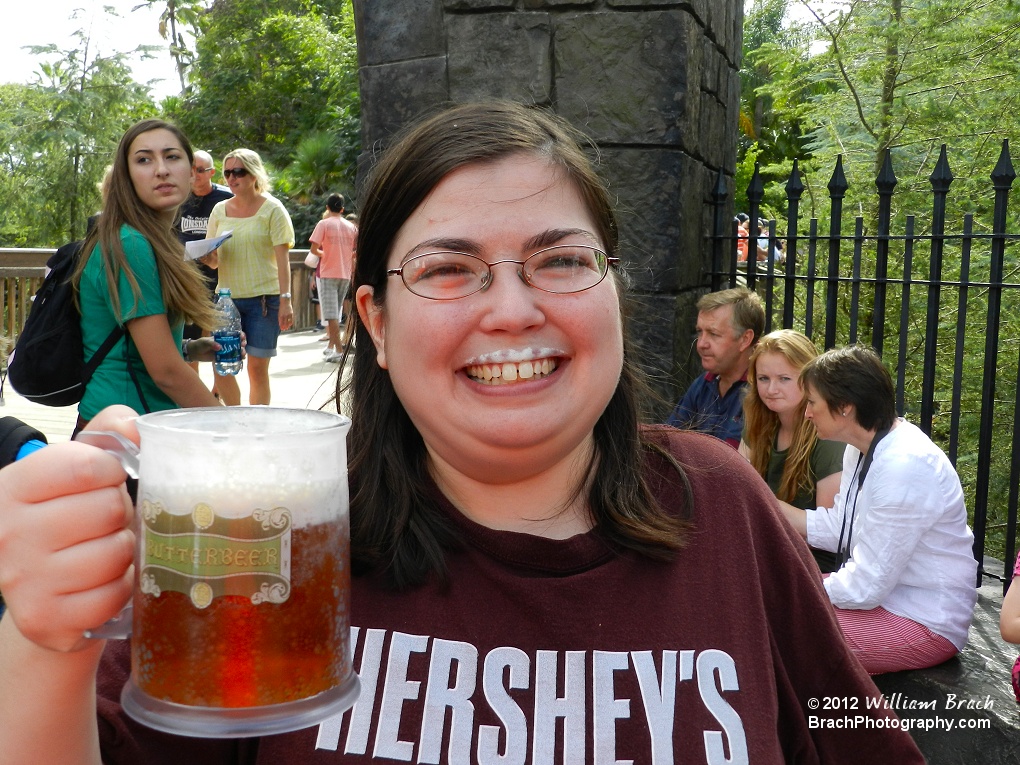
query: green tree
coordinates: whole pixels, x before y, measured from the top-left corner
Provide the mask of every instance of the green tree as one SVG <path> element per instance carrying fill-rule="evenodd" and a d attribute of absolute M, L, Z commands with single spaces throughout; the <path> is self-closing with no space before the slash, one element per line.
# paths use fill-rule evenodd
<path fill-rule="evenodd" d="M 159 31 L 161 38 L 169 42 L 169 53 L 174 62 L 179 77 L 181 94 L 186 93 L 186 72 L 193 62 L 195 54 L 189 47 L 185 38 L 185 31 L 190 29 L 193 35 L 197 33 L 200 18 L 206 9 L 206 3 L 201 0 L 146 0 L 142 4 L 135 6 L 132 12 L 144 7 L 163 6 L 159 19 Z"/>
<path fill-rule="evenodd" d="M 930 192 L 927 177 L 937 160 L 941 144 L 947 144 L 954 159 L 954 192 L 968 196 L 978 185 L 985 185 L 1003 138 L 1016 138 L 1020 130 L 1020 94 L 1016 87 L 1020 66 L 1014 53 L 1020 38 L 1020 5 L 1014 0 L 992 3 L 982 0 L 855 0 L 845 3 L 836 15 L 825 16 L 806 0 L 801 1 L 814 12 L 824 52 L 811 58 L 812 76 L 831 85 L 809 104 L 810 150 L 830 168 L 835 154 L 843 155 L 844 169 L 852 185 L 870 185 L 889 150 L 902 166 L 924 168 L 915 178 L 904 178 L 896 193 Z"/>
<path fill-rule="evenodd" d="M 754 0 L 746 4 L 742 48 L 740 129 L 742 138 L 738 151 L 737 208 L 747 210 L 746 186 L 755 163 L 759 163 L 766 189 L 766 200 L 761 210 L 771 216 L 777 216 L 783 208 L 783 191 L 772 182 L 784 181 L 792 168 L 792 161 L 797 158 L 803 163 L 806 158 L 805 111 L 803 104 L 812 96 L 816 84 L 802 75 L 809 56 L 810 32 L 802 26 L 788 22 L 790 0 Z"/>
<path fill-rule="evenodd" d="M 180 120 L 195 142 L 225 149 L 243 146 L 257 150 L 276 167 L 286 167 L 303 134 L 324 130 L 347 134 L 357 122 L 356 51 L 353 39 L 353 25 L 349 2 L 344 4 L 346 17 L 327 22 L 314 4 L 296 1 L 276 2 L 265 0 L 221 0 L 201 19 L 202 32 L 196 43 L 198 56 L 192 71 L 193 93 L 184 100 Z"/>
<path fill-rule="evenodd" d="M 100 207 L 98 186 L 115 145 L 128 125 L 155 112 L 146 87 L 133 82 L 126 54 L 94 55 L 90 35 L 81 29 L 75 34 L 78 46 L 69 50 L 58 50 L 54 45 L 31 48 L 34 54 L 52 60 L 42 63 L 32 85 L 7 87 L 0 91 L 0 134 L 5 138 L 3 162 L 10 173 L 6 183 L 0 183 L 0 205 L 5 211 L 0 233 L 5 245 L 55 246 L 83 236 L 87 218 Z"/>
<path fill-rule="evenodd" d="M 292 156 L 292 161 L 286 169 L 280 187 L 284 188 L 289 195 L 309 197 L 321 196 L 336 186 L 343 185 L 346 179 L 345 172 L 346 168 L 342 161 L 336 136 L 328 132 L 314 132 L 303 136 L 296 146 Z"/>
<path fill-rule="evenodd" d="M 33 194 L 25 192 L 34 188 L 35 180 L 31 175 L 31 164 L 33 157 L 30 128 L 38 123 L 45 112 L 42 96 L 38 89 L 30 86 L 10 83 L 0 85 L 0 246 L 23 247 L 36 245 L 33 236 L 32 206 Z"/>

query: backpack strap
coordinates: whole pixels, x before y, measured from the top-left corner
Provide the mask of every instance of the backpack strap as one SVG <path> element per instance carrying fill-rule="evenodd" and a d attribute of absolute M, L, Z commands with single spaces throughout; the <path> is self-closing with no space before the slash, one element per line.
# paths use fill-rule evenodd
<path fill-rule="evenodd" d="M 86 364 L 83 373 L 83 384 L 87 384 L 98 367 L 109 353 L 120 338 L 125 336 L 124 356 L 128 371 L 145 413 L 151 412 L 144 395 L 133 365 L 128 348 L 131 341 L 130 335 L 124 326 L 117 324 L 96 352 Z"/>
<path fill-rule="evenodd" d="M 128 346 L 131 344 L 131 337 L 129 332 L 126 332 L 126 328 L 118 327 L 126 335 L 124 347 L 124 357 L 129 374 L 133 383 L 142 406 L 145 413 L 151 413 L 151 410 L 147 403 L 133 365 Z"/>
<path fill-rule="evenodd" d="M 88 383 L 98 367 L 102 362 L 119 339 L 126 334 L 125 328 L 118 324 L 111 332 L 93 356 L 86 363 L 83 371 L 82 380 L 83 385 Z"/>

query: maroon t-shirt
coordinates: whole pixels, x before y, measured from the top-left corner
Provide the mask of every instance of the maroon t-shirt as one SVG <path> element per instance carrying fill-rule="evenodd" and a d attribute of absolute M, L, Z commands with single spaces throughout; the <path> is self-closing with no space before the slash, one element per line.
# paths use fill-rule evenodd
<path fill-rule="evenodd" d="M 661 427 L 650 429 L 685 467 L 696 500 L 687 545 L 672 563 L 658 563 L 629 553 L 615 554 L 592 532 L 561 541 L 480 527 L 449 506 L 445 507 L 466 543 L 449 557 L 450 587 L 428 584 L 403 593 L 392 593 L 370 577 L 355 577 L 352 596 L 354 662 L 363 690 L 353 710 L 307 730 L 250 741 L 199 741 L 158 734 L 123 717 L 116 699 L 129 669 L 126 643 L 111 643 L 99 673 L 100 710 L 104 760 L 109 763 L 267 764 L 362 763 L 756 763 L 923 763 L 909 735 L 887 725 L 896 715 L 878 706 L 879 692 L 846 647 L 805 545 L 780 515 L 772 493 L 741 456 L 715 438 Z M 662 506 L 679 511 L 682 494 L 678 479 L 654 456 L 648 467 Z M 825 699 L 843 699 L 851 711 L 826 711 Z"/>

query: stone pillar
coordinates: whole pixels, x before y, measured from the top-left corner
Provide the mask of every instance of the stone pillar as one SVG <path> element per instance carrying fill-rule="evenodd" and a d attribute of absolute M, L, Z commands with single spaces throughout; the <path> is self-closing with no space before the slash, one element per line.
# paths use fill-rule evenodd
<path fill-rule="evenodd" d="M 489 98 L 504 98 L 547 106 L 592 137 L 600 149 L 601 171 L 617 201 L 621 238 L 620 254 L 632 275 L 641 306 L 631 329 L 640 346 L 642 366 L 650 372 L 667 405 L 677 398 L 700 366 L 692 351 L 694 303 L 708 282 L 702 275 L 711 263 L 705 237 L 711 233 L 710 197 L 720 168 L 731 182 L 735 165 L 740 86 L 739 67 L 743 0 L 354 0 L 359 53 L 364 165 L 404 124 L 445 104 Z"/>

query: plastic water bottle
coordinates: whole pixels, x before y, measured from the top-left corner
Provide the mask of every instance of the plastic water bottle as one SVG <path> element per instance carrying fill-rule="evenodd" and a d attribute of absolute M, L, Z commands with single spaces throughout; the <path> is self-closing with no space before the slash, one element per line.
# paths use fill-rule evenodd
<path fill-rule="evenodd" d="M 217 374 L 224 375 L 236 375 L 242 368 L 241 343 L 241 322 L 240 315 L 231 298 L 230 289 L 220 287 L 215 305 L 217 316 L 216 326 L 213 331 L 213 339 L 222 347 L 216 353 L 214 364 L 214 369 Z"/>

